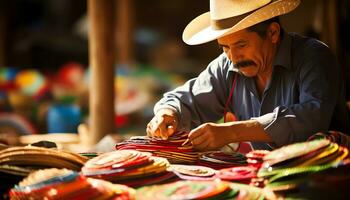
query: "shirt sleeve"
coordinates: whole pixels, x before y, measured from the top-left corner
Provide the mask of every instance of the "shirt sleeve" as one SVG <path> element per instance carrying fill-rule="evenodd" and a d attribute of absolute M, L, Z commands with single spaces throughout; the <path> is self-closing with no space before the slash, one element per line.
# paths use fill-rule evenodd
<path fill-rule="evenodd" d="M 335 58 L 327 47 L 319 48 L 309 48 L 304 53 L 304 59 L 297 63 L 299 70 L 298 74 L 299 94 L 299 103 L 291 105 L 282 105 L 277 107 L 271 112 L 259 117 L 255 118 L 263 127 L 277 146 L 282 146 L 288 144 L 307 140 L 311 135 L 321 131 L 326 131 L 329 127 L 338 96 L 340 95 L 341 82 L 341 78 Z"/>
<path fill-rule="evenodd" d="M 163 108 L 168 108 L 176 110 L 180 121 L 179 126 L 180 130 L 190 130 L 206 122 L 213 122 L 218 120 L 223 116 L 223 112 L 226 100 L 228 96 L 227 92 L 229 89 L 227 83 L 228 74 L 230 63 L 222 53 L 218 58 L 211 62 L 208 66 L 199 76 L 188 81 L 183 85 L 170 92 L 165 93 L 160 101 L 155 104 L 154 113 Z"/>

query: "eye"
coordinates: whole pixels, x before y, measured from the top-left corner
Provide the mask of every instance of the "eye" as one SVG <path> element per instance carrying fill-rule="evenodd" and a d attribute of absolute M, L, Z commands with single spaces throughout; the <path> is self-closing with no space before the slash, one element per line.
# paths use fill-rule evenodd
<path fill-rule="evenodd" d="M 218 47 L 224 51 L 225 52 L 229 51 L 230 49 L 230 47 L 229 46 L 225 44 L 221 44 L 219 43 Z"/>
<path fill-rule="evenodd" d="M 241 43 L 236 46 L 239 48 L 244 48 L 246 45 L 246 43 Z"/>

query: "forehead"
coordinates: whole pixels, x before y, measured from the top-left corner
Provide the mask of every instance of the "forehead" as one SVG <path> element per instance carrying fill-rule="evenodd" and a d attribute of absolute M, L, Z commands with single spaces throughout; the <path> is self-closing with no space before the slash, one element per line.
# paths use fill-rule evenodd
<path fill-rule="evenodd" d="M 245 29 L 238 31 L 234 33 L 227 35 L 217 39 L 218 43 L 226 45 L 233 44 L 240 41 L 250 41 L 254 39 L 256 39 L 257 34 L 254 32 L 246 30 L 248 29 Z"/>

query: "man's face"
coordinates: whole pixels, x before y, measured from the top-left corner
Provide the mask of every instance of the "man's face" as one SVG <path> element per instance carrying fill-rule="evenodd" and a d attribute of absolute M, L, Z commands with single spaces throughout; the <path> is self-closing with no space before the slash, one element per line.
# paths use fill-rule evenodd
<path fill-rule="evenodd" d="M 265 72 L 266 70 L 270 70 L 271 68 L 274 51 L 272 50 L 275 45 L 267 33 L 266 39 L 261 37 L 255 32 L 249 31 L 245 29 L 218 39 L 219 46 L 221 46 L 228 57 L 232 61 L 242 74 L 248 77 L 253 77 Z"/>

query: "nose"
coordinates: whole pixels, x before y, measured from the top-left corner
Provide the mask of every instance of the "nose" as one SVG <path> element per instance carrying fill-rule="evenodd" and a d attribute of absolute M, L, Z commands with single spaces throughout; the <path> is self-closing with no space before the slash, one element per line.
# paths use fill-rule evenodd
<path fill-rule="evenodd" d="M 239 51 L 240 50 L 235 50 L 232 48 L 231 48 L 227 51 L 227 55 L 229 59 L 233 62 L 240 60 L 242 60 L 243 56 L 242 55 Z"/>

